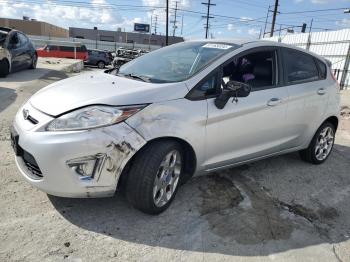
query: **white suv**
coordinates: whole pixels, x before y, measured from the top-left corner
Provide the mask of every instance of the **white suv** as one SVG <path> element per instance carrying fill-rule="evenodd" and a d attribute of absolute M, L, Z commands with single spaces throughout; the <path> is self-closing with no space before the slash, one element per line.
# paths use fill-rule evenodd
<path fill-rule="evenodd" d="M 298 48 L 271 42 L 233 42 L 217 41 L 190 41 L 163 48 L 138 58 L 109 73 L 88 73 L 57 82 L 41 90 L 22 106 L 16 116 L 12 131 L 12 140 L 18 167 L 25 179 L 33 185 L 49 194 L 66 197 L 100 197 L 113 195 L 118 187 L 122 187 L 133 206 L 147 213 L 156 214 L 166 209 L 173 199 L 180 183 L 184 183 L 191 176 L 237 165 L 288 152 L 299 151 L 303 159 L 315 164 L 323 163 L 331 153 L 339 117 L 339 88 L 331 73 L 330 64 L 323 58 Z"/>

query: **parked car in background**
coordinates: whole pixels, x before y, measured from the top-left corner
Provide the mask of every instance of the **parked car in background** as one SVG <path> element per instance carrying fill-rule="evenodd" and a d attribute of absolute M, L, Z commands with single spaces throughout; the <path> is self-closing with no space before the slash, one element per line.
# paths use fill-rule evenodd
<path fill-rule="evenodd" d="M 331 154 L 339 119 L 340 99 L 339 85 L 331 72 L 330 63 L 321 57 L 299 48 L 278 43 L 265 41 L 210 41 L 205 40 L 179 43 L 159 49 L 125 64 L 118 70 L 114 69 L 104 72 L 85 74 L 54 83 L 32 96 L 19 110 L 15 118 L 11 136 L 18 167 L 24 178 L 34 186 L 50 194 L 65 197 L 93 197 L 112 196 L 118 187 L 124 190 L 127 198 L 133 206 L 147 213 L 157 214 L 165 210 L 172 202 L 179 186 L 187 181 L 193 175 L 208 174 L 215 171 L 290 152 L 299 151 L 302 159 L 313 164 L 323 164 Z"/>
<path fill-rule="evenodd" d="M 148 51 L 141 49 L 128 49 L 121 47 L 116 51 L 116 55 L 112 62 L 112 66 L 115 68 L 118 68 L 124 64 L 134 59 L 147 53 L 148 53 Z"/>
<path fill-rule="evenodd" d="M 22 32 L 9 28 L 4 27 L 0 27 L 0 77 L 5 77 L 11 72 L 15 72 L 24 69 L 35 69 L 37 64 L 37 59 L 38 57 L 35 49 L 33 45 L 27 36 Z"/>
<path fill-rule="evenodd" d="M 108 51 L 99 50 L 95 49 L 89 49 L 88 52 L 88 59 L 83 64 L 96 66 L 101 69 L 105 68 L 106 65 L 110 65 L 113 59 L 111 53 Z"/>
<path fill-rule="evenodd" d="M 42 48 L 37 48 L 37 53 L 39 57 L 50 57 L 63 58 L 80 59 L 84 61 L 88 60 L 88 53 L 87 49 L 85 45 L 81 45 L 80 47 L 76 47 L 76 54 L 74 51 L 74 47 L 70 46 L 51 45 L 47 45 Z"/>

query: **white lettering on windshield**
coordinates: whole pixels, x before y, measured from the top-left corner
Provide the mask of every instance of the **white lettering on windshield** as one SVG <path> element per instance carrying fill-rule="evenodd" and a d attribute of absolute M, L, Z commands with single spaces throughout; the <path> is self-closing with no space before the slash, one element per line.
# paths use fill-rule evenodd
<path fill-rule="evenodd" d="M 203 44 L 203 48 L 213 48 L 226 50 L 232 47 L 231 45 L 222 44 L 212 43 L 208 43 L 204 45 Z"/>

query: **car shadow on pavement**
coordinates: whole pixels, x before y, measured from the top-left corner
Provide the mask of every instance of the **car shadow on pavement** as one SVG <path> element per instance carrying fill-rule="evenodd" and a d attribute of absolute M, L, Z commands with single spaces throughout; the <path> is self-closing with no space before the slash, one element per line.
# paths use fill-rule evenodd
<path fill-rule="evenodd" d="M 33 70 L 23 70 L 16 72 L 11 73 L 5 78 L 0 78 L 0 87 L 2 82 L 8 83 L 17 82 L 26 82 L 36 80 L 51 71 L 48 69 L 41 68 L 37 68 Z"/>
<path fill-rule="evenodd" d="M 0 96 L 1 100 L 0 107 L 0 112 L 2 112 L 4 110 L 16 100 L 17 95 L 15 90 L 13 89 L 8 88 L 0 87 Z"/>
<path fill-rule="evenodd" d="M 272 158 L 205 176 L 192 178 L 189 182 L 180 188 L 174 201 L 168 210 L 157 216 L 146 215 L 132 208 L 119 192 L 115 197 L 102 199 L 72 199 L 49 196 L 50 201 L 60 214 L 68 221 L 82 228 L 121 240 L 152 246 L 181 250 L 249 256 L 268 255 L 299 248 L 326 243 L 332 244 L 342 242 L 349 238 L 350 230 L 350 212 L 348 206 L 350 191 L 349 161 L 350 148 L 338 144 L 327 162 L 322 165 L 312 165 L 301 161 L 297 153 Z"/>

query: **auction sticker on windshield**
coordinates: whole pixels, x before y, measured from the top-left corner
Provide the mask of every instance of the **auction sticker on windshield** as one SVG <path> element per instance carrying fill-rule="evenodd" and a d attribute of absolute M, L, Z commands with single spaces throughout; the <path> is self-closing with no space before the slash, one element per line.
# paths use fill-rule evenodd
<path fill-rule="evenodd" d="M 225 50 L 230 48 L 233 46 L 224 44 L 210 43 L 205 44 L 203 47 L 206 48 L 210 48 L 223 49 Z"/>

